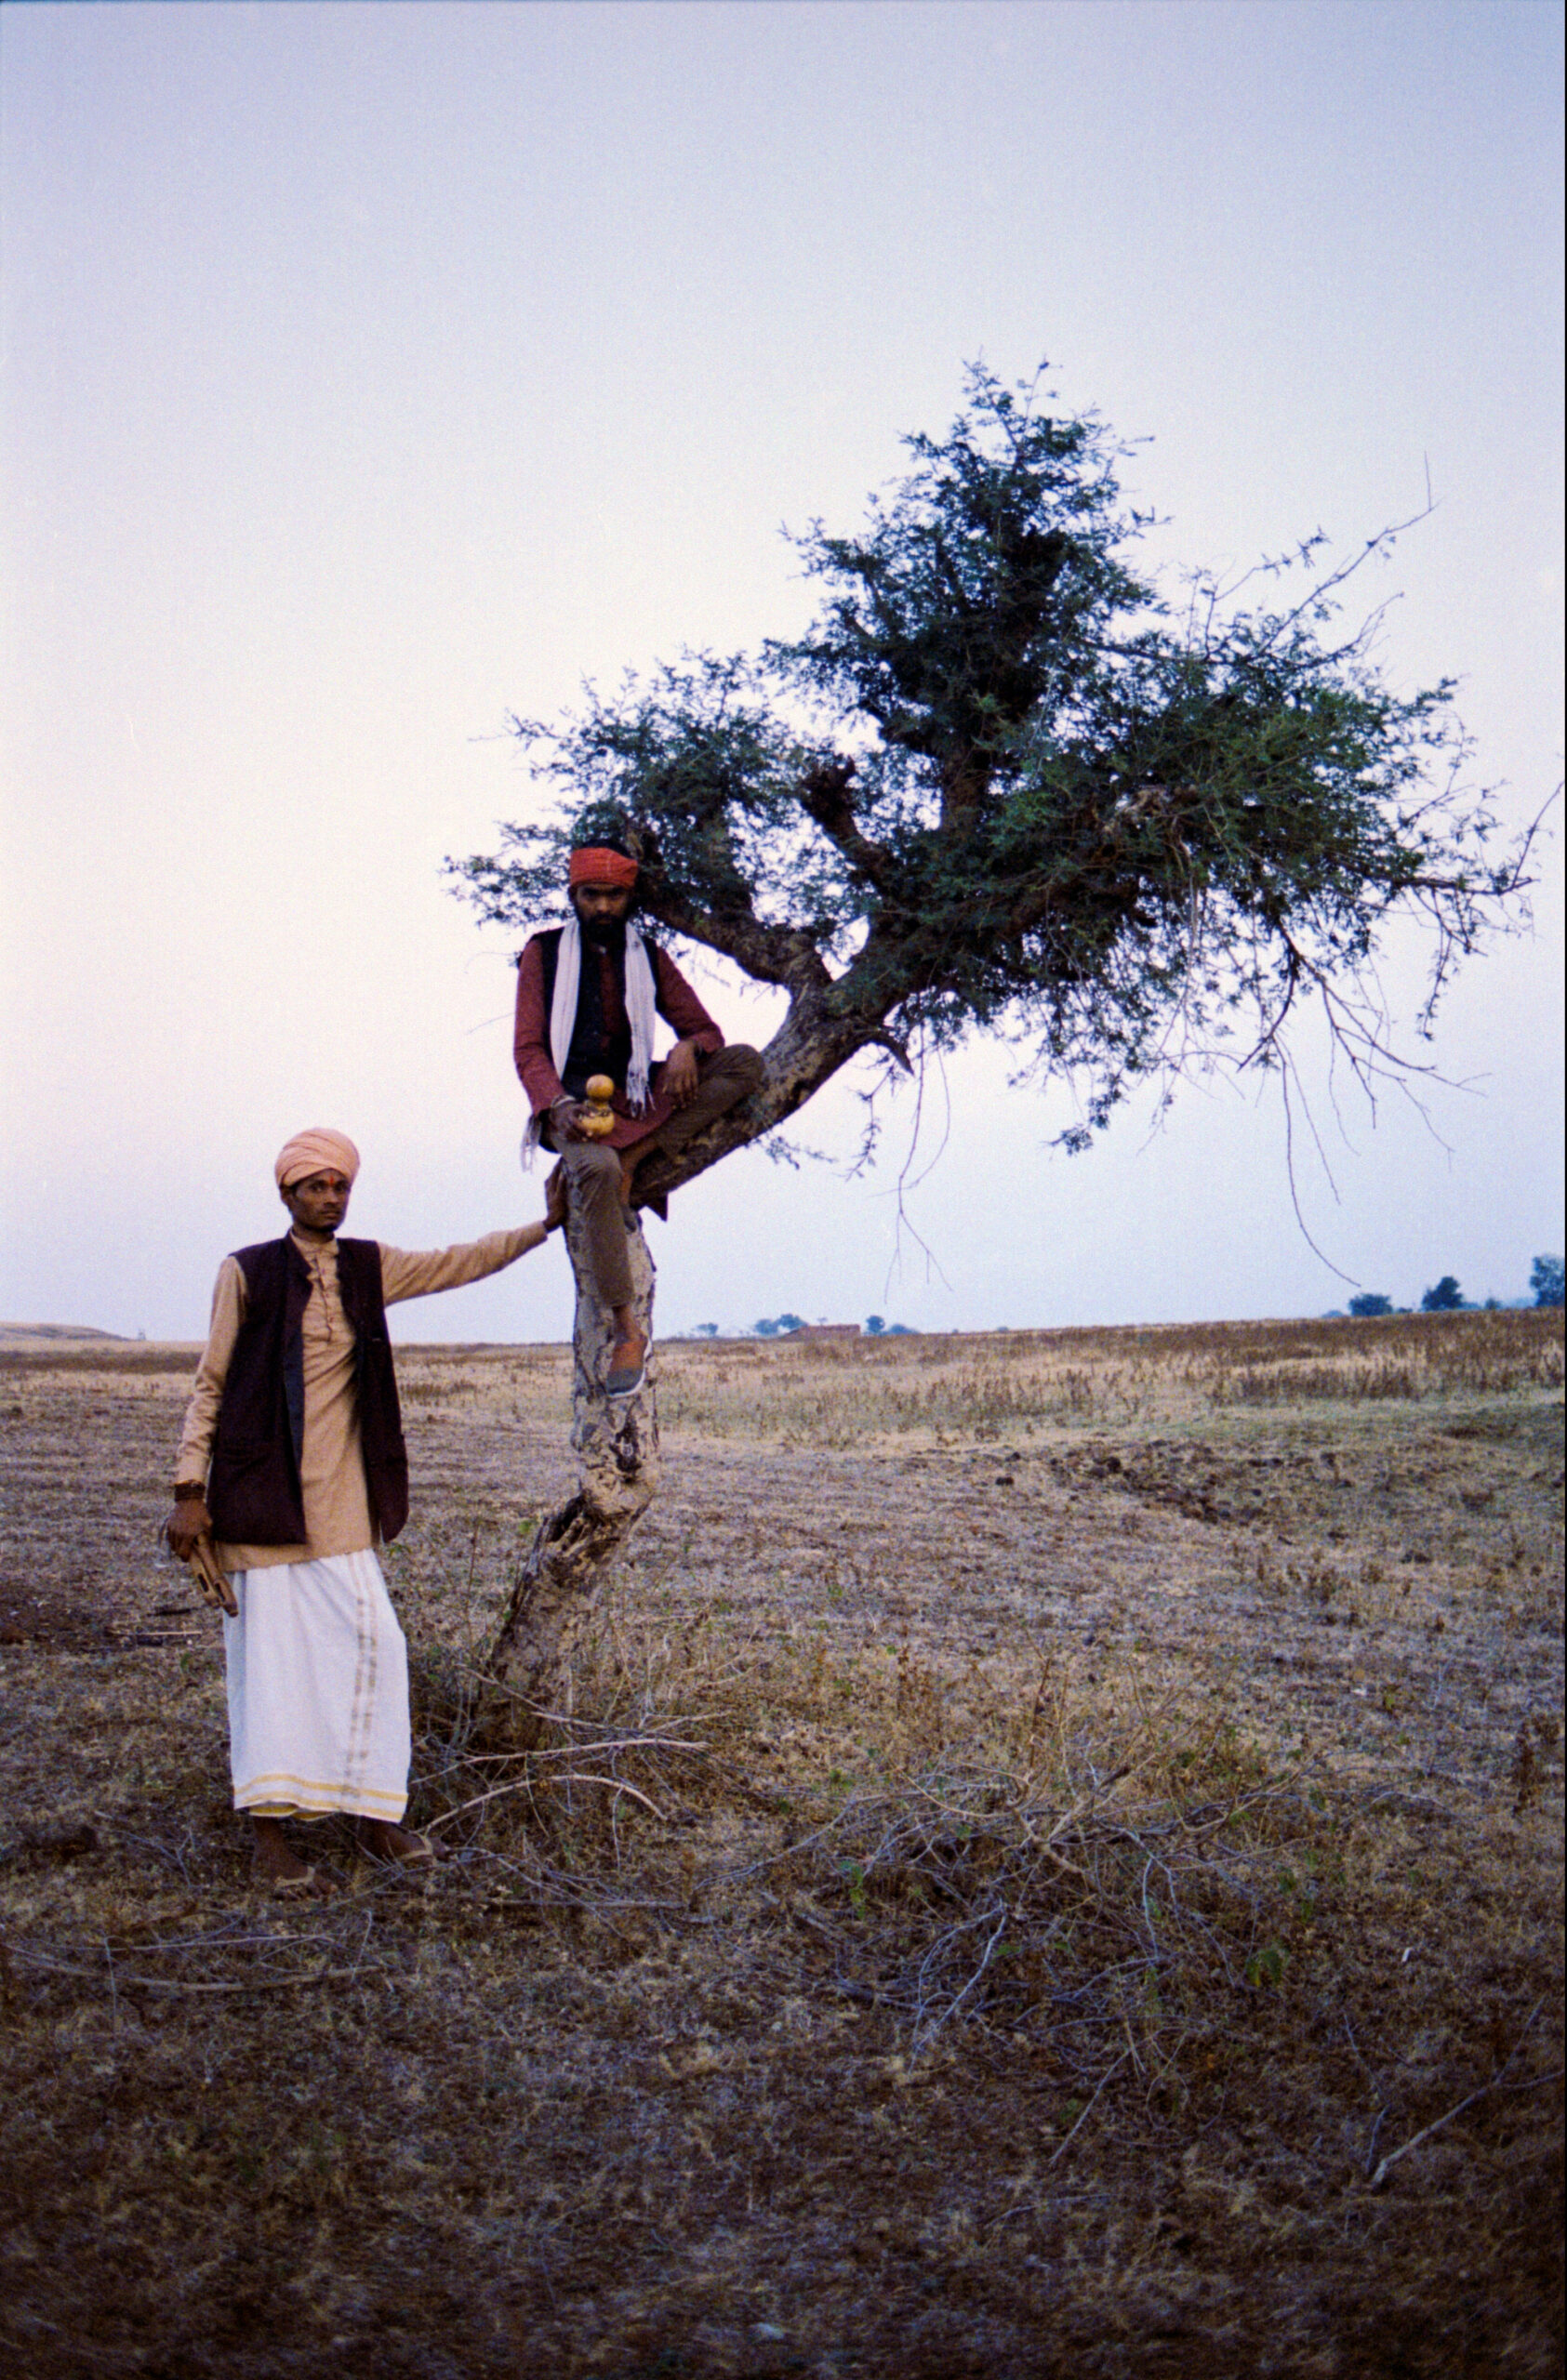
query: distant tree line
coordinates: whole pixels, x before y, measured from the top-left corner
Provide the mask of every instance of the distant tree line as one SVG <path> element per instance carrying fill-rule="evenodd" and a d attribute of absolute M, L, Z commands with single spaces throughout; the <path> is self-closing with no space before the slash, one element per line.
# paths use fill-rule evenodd
<path fill-rule="evenodd" d="M 1560 1256 L 1538 1254 L 1534 1260 L 1529 1282 L 1535 1309 L 1562 1308 L 1564 1298 L 1564 1265 Z M 1458 1278 L 1448 1273 L 1423 1292 L 1418 1309 L 1423 1315 L 1477 1310 L 1472 1302 L 1465 1299 Z M 1390 1298 L 1380 1292 L 1361 1292 L 1348 1302 L 1348 1314 L 1358 1318 L 1375 1318 L 1413 1310 L 1395 1306 Z M 1484 1301 L 1486 1308 L 1495 1310 L 1500 1302 L 1494 1298 Z"/>
<path fill-rule="evenodd" d="M 750 1328 L 750 1334 L 768 1339 L 791 1333 L 806 1328 L 803 1318 L 788 1312 L 776 1317 L 759 1319 Z M 874 1315 L 868 1317 L 863 1326 L 864 1333 L 872 1337 L 913 1335 L 909 1327 L 897 1322 L 889 1323 L 883 1316 Z M 705 1322 L 692 1327 L 685 1336 L 711 1340 L 720 1336 L 720 1326 L 714 1322 Z"/>
<path fill-rule="evenodd" d="M 803 1318 L 791 1313 L 786 1313 L 773 1319 L 760 1319 L 751 1327 L 755 1335 L 766 1338 L 789 1334 L 806 1328 Z M 871 1336 L 910 1335 L 907 1327 L 899 1323 L 889 1324 L 880 1315 L 868 1317 L 863 1327 L 865 1333 Z"/>
<path fill-rule="evenodd" d="M 1564 1264 L 1560 1256 L 1543 1254 L 1533 1259 L 1529 1284 L 1534 1309 L 1561 1309 L 1564 1302 Z M 1417 1311 L 1425 1315 L 1482 1310 L 1475 1302 L 1465 1299 L 1458 1277 L 1447 1273 L 1422 1293 Z M 1388 1295 L 1379 1292 L 1360 1292 L 1348 1301 L 1348 1315 L 1363 1319 L 1407 1315 L 1417 1309 L 1397 1306 Z M 787 1311 L 776 1317 L 758 1319 L 751 1327 L 751 1335 L 770 1339 L 805 1329 L 804 1318 Z M 872 1314 L 863 1322 L 864 1334 L 873 1337 L 911 1335 L 909 1327 Z M 694 1326 L 687 1336 L 710 1339 L 720 1336 L 720 1325 L 710 1322 Z M 1484 1310 L 1500 1310 L 1500 1301 L 1491 1297 L 1483 1302 Z"/>

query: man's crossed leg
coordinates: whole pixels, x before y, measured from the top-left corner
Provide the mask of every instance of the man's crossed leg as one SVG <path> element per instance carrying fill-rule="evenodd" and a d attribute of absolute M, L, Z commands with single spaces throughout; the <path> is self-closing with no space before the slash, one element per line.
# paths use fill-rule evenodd
<path fill-rule="evenodd" d="M 557 1147 L 564 1167 L 570 1199 L 581 1221 L 594 1288 L 601 1302 L 610 1309 L 617 1336 L 605 1389 L 610 1395 L 629 1395 L 642 1385 L 648 1342 L 637 1325 L 627 1242 L 628 1216 L 637 1170 L 653 1156 L 675 1154 L 709 1125 L 759 1088 L 764 1069 L 757 1051 L 746 1045 L 730 1045 L 697 1060 L 697 1082 L 685 1102 L 653 1132 L 624 1149 L 615 1149 L 602 1140 L 574 1137 L 568 1123 L 557 1132 L 553 1117 L 544 1130 L 545 1145 Z"/>

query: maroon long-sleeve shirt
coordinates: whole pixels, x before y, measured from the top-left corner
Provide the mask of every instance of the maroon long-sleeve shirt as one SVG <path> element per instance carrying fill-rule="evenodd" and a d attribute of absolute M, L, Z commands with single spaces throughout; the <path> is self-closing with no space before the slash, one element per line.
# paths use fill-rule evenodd
<path fill-rule="evenodd" d="M 513 1051 L 516 1069 L 536 1117 L 566 1094 L 551 1055 L 541 937 L 536 936 L 527 943 L 519 960 Z M 651 943 L 646 945 L 653 963 L 657 1009 L 679 1039 L 693 1042 L 699 1055 L 708 1056 L 724 1047 L 724 1035 L 667 953 Z M 608 1138 L 610 1146 L 624 1147 L 650 1135 L 676 1111 L 660 1089 L 661 1061 L 651 1067 L 648 1102 L 643 1113 L 634 1116 L 627 1105 L 623 1084 L 618 1085 L 613 1104 L 618 1120 Z M 598 963 L 605 1033 L 610 1038 L 627 1030 L 621 972 L 614 956 L 583 940 L 582 968 Z"/>

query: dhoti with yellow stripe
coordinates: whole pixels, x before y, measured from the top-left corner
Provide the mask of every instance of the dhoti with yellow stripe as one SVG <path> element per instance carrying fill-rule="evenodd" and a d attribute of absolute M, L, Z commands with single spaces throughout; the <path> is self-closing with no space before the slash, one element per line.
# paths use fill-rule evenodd
<path fill-rule="evenodd" d="M 395 1823 L 404 1815 L 411 1751 L 406 1646 L 375 1553 L 368 1549 L 292 1564 L 275 1564 L 234 1573 L 238 1617 L 223 1620 L 234 1808 L 271 1818 L 315 1818 L 341 1812 Z"/>

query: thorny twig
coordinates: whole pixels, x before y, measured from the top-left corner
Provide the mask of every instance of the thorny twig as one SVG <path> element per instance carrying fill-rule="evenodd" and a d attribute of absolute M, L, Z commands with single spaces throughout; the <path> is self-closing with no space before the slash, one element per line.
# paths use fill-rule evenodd
<path fill-rule="evenodd" d="M 1131 2055 L 1129 2051 L 1118 2057 L 1105 2074 L 1069 2134 L 1047 2162 L 1045 2170 L 1050 2172 L 1066 2152 L 1093 2112 L 1107 2085 L 1127 2062 Z"/>
<path fill-rule="evenodd" d="M 353 1978 L 361 1972 L 357 1964 L 354 1967 L 319 1968 L 295 1975 L 249 1977 L 238 1980 L 184 1981 L 129 1976 L 124 1977 L 125 1990 L 179 1996 L 210 1996 L 293 1988 Z M 12 1953 L 20 1963 L 34 1969 L 90 1982 L 98 1979 L 95 1971 L 47 1959 L 22 1950 Z M 117 2027 L 119 1996 L 113 1958 L 109 1958 L 109 1980 L 112 2002 Z"/>
<path fill-rule="evenodd" d="M 1401 2147 L 1383 2159 L 1371 2178 L 1370 2187 L 1374 2191 L 1380 2188 L 1391 2168 L 1429 2137 L 1454 2121 L 1469 2108 L 1503 2084 L 1504 2078 L 1517 2057 L 1545 2002 L 1543 1996 L 1536 2003 L 1506 2060 L 1489 2081 L 1418 2132 Z M 1528 2087 L 1534 2087 L 1552 2078 L 1533 2078 Z"/>
<path fill-rule="evenodd" d="M 973 1930 L 992 1917 L 995 1921 L 977 1966 L 940 2016 L 926 2027 L 921 2021 L 915 2025 L 914 2048 L 927 2045 L 972 1991 L 984 1974 L 1007 1924 L 1009 1912 L 1003 1901 L 998 1913 L 994 1909 L 986 1911 L 966 1925 L 952 1929 L 934 1945 L 922 1967 L 922 1982 L 926 1968 L 943 1944 L 958 1934 Z"/>

